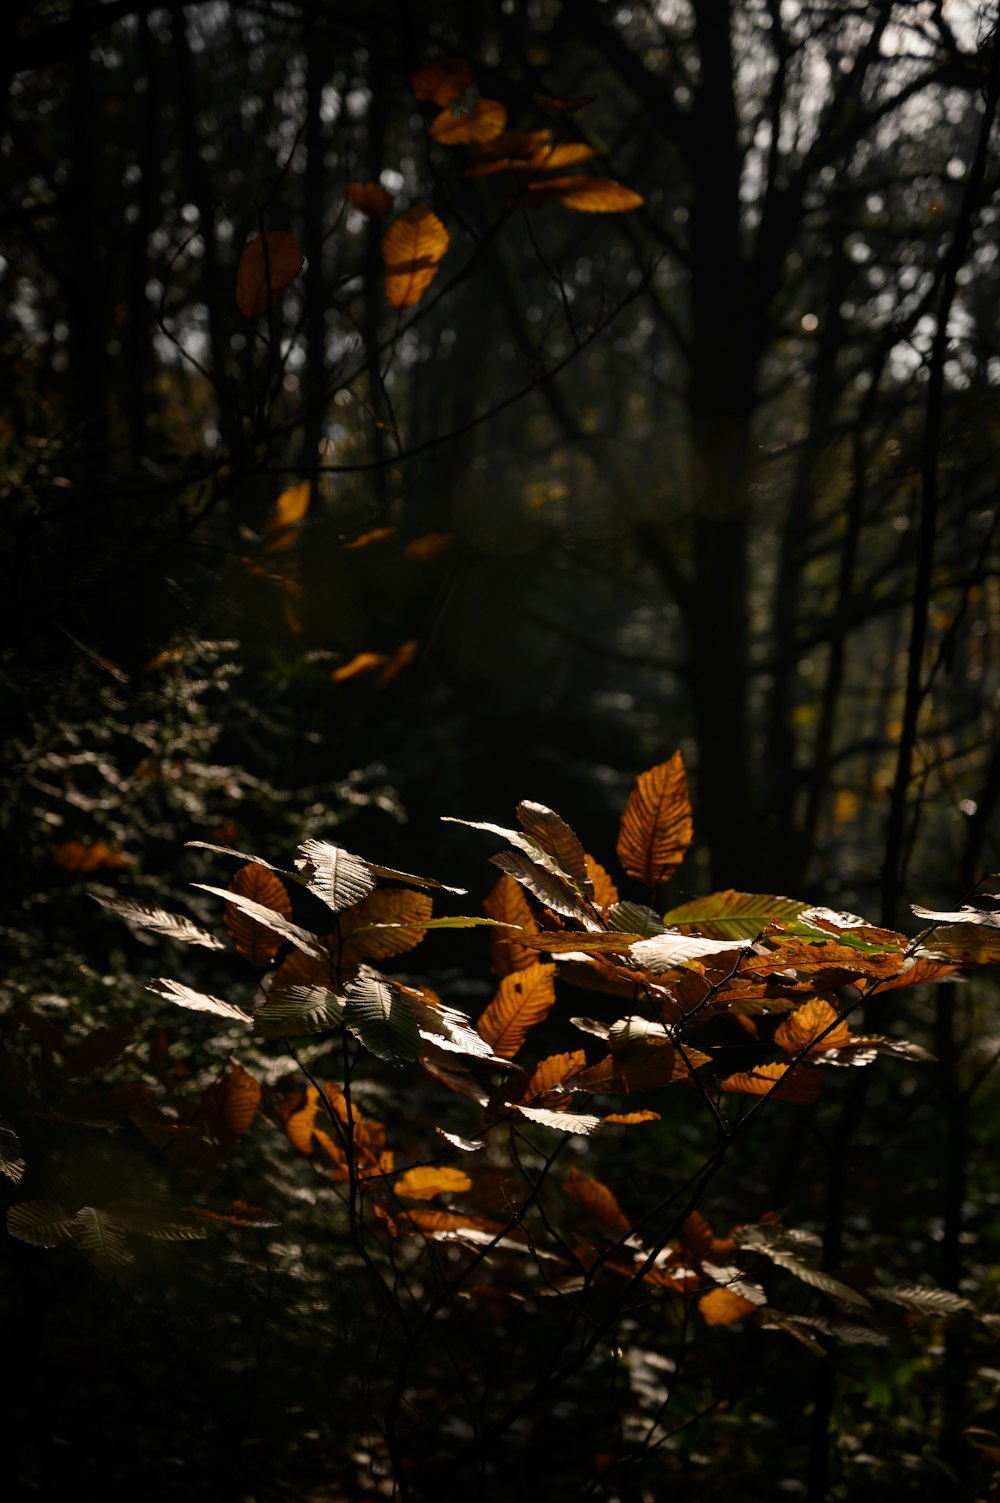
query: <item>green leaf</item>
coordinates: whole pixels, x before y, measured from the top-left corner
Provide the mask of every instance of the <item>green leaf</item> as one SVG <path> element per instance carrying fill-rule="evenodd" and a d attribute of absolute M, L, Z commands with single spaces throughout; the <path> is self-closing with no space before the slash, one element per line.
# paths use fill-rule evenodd
<path fill-rule="evenodd" d="M 299 846 L 295 863 L 310 888 L 335 914 L 354 905 L 366 897 L 375 887 L 375 878 L 366 862 L 337 845 L 309 838 Z"/>
<path fill-rule="evenodd" d="M 16 1204 L 7 1209 L 6 1226 L 9 1233 L 20 1240 L 39 1247 L 53 1247 L 74 1238 L 74 1214 L 57 1203 L 41 1201 L 30 1201 Z"/>
<path fill-rule="evenodd" d="M 254 1033 L 261 1038 L 292 1037 L 319 1033 L 338 1026 L 344 1021 L 344 998 L 321 986 L 292 985 L 272 990 L 263 1008 L 253 1016 Z"/>
<path fill-rule="evenodd" d="M 750 894 L 732 890 L 724 890 L 692 901 L 663 914 L 663 924 L 676 929 L 694 928 L 706 938 L 725 939 L 752 939 L 773 923 L 787 924 L 806 908 L 806 904 L 780 896 Z"/>
<path fill-rule="evenodd" d="M 224 950 L 228 947 L 223 942 L 184 916 L 172 914 L 154 905 L 131 899 L 110 898 L 91 892 L 90 896 L 109 912 L 137 926 L 179 942 L 198 945 L 215 950 Z"/>
<path fill-rule="evenodd" d="M 240 1007 L 210 995 L 198 992 L 181 983 L 165 978 L 157 978 L 146 984 L 145 989 L 177 1005 L 190 1010 L 206 1012 L 238 1020 L 248 1025 L 252 1023 L 252 1017 Z"/>
<path fill-rule="evenodd" d="M 389 982 L 373 975 L 363 975 L 347 990 L 343 1021 L 353 1034 L 376 1056 L 398 1065 L 417 1060 L 421 1052 L 420 1035 L 412 1010 L 400 992 Z"/>
<path fill-rule="evenodd" d="M 665 926 L 654 910 L 646 905 L 629 901 L 624 901 L 615 904 L 607 910 L 606 919 L 611 929 L 624 933 L 635 933 L 644 938 L 650 938 L 665 932 Z"/>
<path fill-rule="evenodd" d="M 125 1229 L 121 1222 L 104 1211 L 90 1206 L 85 1206 L 78 1211 L 73 1219 L 73 1236 L 77 1244 L 103 1273 L 112 1274 L 122 1271 L 134 1258 L 125 1245 Z"/>

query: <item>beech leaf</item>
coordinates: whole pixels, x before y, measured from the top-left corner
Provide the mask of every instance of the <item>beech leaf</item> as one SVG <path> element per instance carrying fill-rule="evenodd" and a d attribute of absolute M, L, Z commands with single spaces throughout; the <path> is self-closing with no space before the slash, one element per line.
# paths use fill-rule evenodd
<path fill-rule="evenodd" d="M 275 306 L 280 295 L 298 275 L 304 263 L 302 248 L 295 236 L 285 231 L 273 231 L 262 238 L 259 234 L 250 241 L 242 253 L 237 271 L 236 300 L 241 313 L 250 320 L 257 320 L 263 317 Z"/>
<path fill-rule="evenodd" d="M 182 983 L 165 978 L 157 978 L 145 984 L 145 989 L 183 1008 L 201 1012 L 206 1012 L 237 1020 L 248 1025 L 252 1024 L 252 1016 L 240 1007 L 210 995 L 198 992 Z"/>
<path fill-rule="evenodd" d="M 417 1060 L 421 1051 L 418 1027 L 411 1009 L 399 990 L 389 982 L 372 974 L 364 974 L 347 989 L 344 1011 L 344 1024 L 371 1052 L 397 1066 Z"/>
<path fill-rule="evenodd" d="M 424 205 L 418 203 L 396 218 L 387 231 L 383 241 L 383 257 L 386 274 L 386 293 L 390 306 L 399 310 L 408 309 L 420 301 L 435 276 L 449 245 L 449 235 L 442 221 Z"/>
<path fill-rule="evenodd" d="M 619 859 L 627 873 L 652 888 L 667 880 L 680 864 L 691 842 L 693 830 L 686 775 L 679 750 L 668 761 L 641 774 L 631 794 L 621 819 L 617 848 Z"/>
<path fill-rule="evenodd" d="M 110 898 L 91 892 L 91 897 L 109 912 L 139 927 L 183 943 L 194 944 L 215 950 L 226 950 L 226 945 L 214 936 L 183 916 L 172 914 L 155 905 L 127 898 Z"/>

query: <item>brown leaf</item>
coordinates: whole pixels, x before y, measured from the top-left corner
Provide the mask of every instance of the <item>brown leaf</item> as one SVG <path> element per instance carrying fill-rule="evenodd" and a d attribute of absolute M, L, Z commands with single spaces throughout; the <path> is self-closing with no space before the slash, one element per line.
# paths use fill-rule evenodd
<path fill-rule="evenodd" d="M 511 158 L 522 159 L 542 150 L 550 143 L 552 133 L 550 129 L 544 128 L 539 130 L 529 131 L 506 130 L 488 142 L 480 144 L 478 155 L 482 160 L 497 160 Z"/>
<path fill-rule="evenodd" d="M 275 873 L 256 863 L 249 863 L 237 871 L 228 890 L 259 904 L 287 919 L 291 918 L 291 903 L 285 887 Z M 240 954 L 257 966 L 265 966 L 277 952 L 283 942 L 280 935 L 272 932 L 231 904 L 225 904 L 225 922 Z"/>
<path fill-rule="evenodd" d="M 262 1095 L 261 1083 L 237 1062 L 231 1061 L 223 1078 L 210 1087 L 202 1101 L 202 1109 L 210 1127 L 216 1137 L 226 1143 L 235 1142 L 251 1125 L 256 1115 Z"/>
<path fill-rule="evenodd" d="M 668 1041 L 648 1038 L 636 1038 L 614 1049 L 603 1060 L 575 1077 L 575 1086 L 599 1094 L 629 1094 L 661 1088 L 687 1077 L 690 1072 Z"/>
<path fill-rule="evenodd" d="M 597 1222 L 605 1233 L 610 1233 L 615 1240 L 628 1235 L 631 1229 L 631 1222 L 619 1205 L 612 1191 L 598 1180 L 573 1168 L 563 1187 L 565 1193 Z"/>
<path fill-rule="evenodd" d="M 388 229 L 383 241 L 383 257 L 386 270 L 386 294 L 391 307 L 402 310 L 412 307 L 420 301 L 434 277 L 448 247 L 449 236 L 442 221 L 424 205 L 418 203 L 398 217 Z"/>
<path fill-rule="evenodd" d="M 946 962 L 920 957 L 910 957 L 903 960 L 900 974 L 879 980 L 879 993 L 938 981 L 955 973 L 957 966 Z"/>
<path fill-rule="evenodd" d="M 830 1004 L 817 997 L 797 1009 L 780 1025 L 775 1034 L 775 1043 L 788 1054 L 797 1054 L 802 1051 L 819 1052 L 846 1044 L 851 1036 L 849 1027 Z M 816 1039 L 825 1033 L 824 1037 L 817 1044 Z"/>
<path fill-rule="evenodd" d="M 472 1189 L 472 1180 L 464 1171 L 447 1167 L 418 1167 L 406 1171 L 394 1185 L 395 1194 L 418 1200 L 429 1200 L 442 1193 L 459 1193 Z"/>
<path fill-rule="evenodd" d="M 669 878 L 679 865 L 692 839 L 692 818 L 685 771 L 679 750 L 668 761 L 641 774 L 630 796 L 621 820 L 617 848 L 619 858 L 626 872 L 652 888 Z"/>
<path fill-rule="evenodd" d="M 532 932 L 537 932 L 538 924 L 521 887 L 509 874 L 503 874 L 483 903 L 486 914 L 497 921 Z M 491 968 L 495 974 L 503 976 L 535 964 L 536 957 L 532 950 L 513 938 L 504 938 L 498 931 L 491 931 L 490 940 Z"/>
<path fill-rule="evenodd" d="M 765 954 L 751 955 L 742 960 L 739 968 L 741 977 L 778 975 L 790 970 L 799 979 L 812 978 L 813 989 L 824 989 L 821 983 L 826 980 L 831 986 L 842 984 L 844 980 L 863 976 L 875 979 L 892 976 L 900 969 L 902 958 L 900 953 L 879 954 L 840 944 L 835 940 L 823 941 L 801 940 L 791 935 L 767 940 L 771 947 Z"/>
<path fill-rule="evenodd" d="M 550 1056 L 540 1062 L 536 1067 L 520 1099 L 524 1102 L 531 1102 L 551 1091 L 557 1086 L 570 1079 L 586 1067 L 586 1056 L 583 1049 Z M 570 1098 L 567 1094 L 560 1098 L 568 1107 Z"/>
<path fill-rule="evenodd" d="M 586 855 L 576 834 L 558 814 L 541 804 L 526 800 L 519 803 L 516 811 L 519 822 L 527 835 L 539 846 L 576 885 L 586 897 L 592 897 L 592 886 L 586 865 Z"/>
<path fill-rule="evenodd" d="M 263 239 L 259 234 L 249 242 L 242 253 L 237 271 L 236 300 L 241 313 L 249 319 L 257 320 L 265 316 L 276 304 L 281 293 L 298 275 L 304 263 L 302 248 L 296 236 L 284 231 L 269 232 Z"/>
<path fill-rule="evenodd" d="M 585 860 L 587 873 L 593 889 L 595 906 L 603 913 L 620 900 L 618 890 L 607 871 L 593 858 L 587 853 Z"/>
<path fill-rule="evenodd" d="M 119 869 L 129 865 L 129 858 L 103 841 L 85 842 L 72 840 L 59 843 L 55 848 L 53 854 L 55 862 L 64 870 L 85 873 L 100 869 Z"/>
<path fill-rule="evenodd" d="M 432 138 L 440 144 L 448 146 L 487 142 L 501 134 L 506 126 L 506 110 L 502 104 L 494 100 L 479 98 L 472 109 L 455 112 L 449 108 L 443 109 L 431 124 L 430 131 Z"/>
<path fill-rule="evenodd" d="M 189 1214 L 243 1228 L 260 1229 L 278 1228 L 281 1224 L 278 1219 L 264 1209 L 250 1205 L 240 1200 L 234 1200 L 227 1211 L 219 1212 L 194 1206 L 186 1208 Z"/>
<path fill-rule="evenodd" d="M 589 918 L 588 911 L 569 883 L 554 873 L 532 860 L 520 850 L 500 852 L 490 858 L 492 863 L 510 875 L 544 904 L 558 914 L 583 922 Z"/>
<path fill-rule="evenodd" d="M 346 910 L 341 920 L 341 931 L 344 941 L 342 955 L 348 963 L 359 963 L 363 960 L 382 960 L 411 950 L 422 941 L 426 932 L 426 922 L 431 918 L 433 905 L 430 895 L 411 889 L 377 889 L 360 903 Z M 398 925 L 403 927 L 378 929 L 371 926 Z"/>
<path fill-rule="evenodd" d="M 535 963 L 503 978 L 495 996 L 478 1021 L 476 1027 L 480 1036 L 502 1058 L 510 1059 L 515 1056 L 531 1028 L 547 1016 L 554 1002 L 554 965 Z"/>
<path fill-rule="evenodd" d="M 541 180 L 536 183 L 529 183 L 516 202 L 529 208 L 552 204 L 584 212 L 622 212 L 640 207 L 645 201 L 642 196 L 611 180 L 579 176 Z"/>
<path fill-rule="evenodd" d="M 427 60 L 412 77 L 412 89 L 417 100 L 444 106 L 461 97 L 471 86 L 474 80 L 473 70 L 467 59 L 457 56 L 443 55 Z"/>
<path fill-rule="evenodd" d="M 387 655 L 373 652 L 359 652 L 347 663 L 334 670 L 331 674 L 331 680 L 335 682 L 342 682 L 376 670 L 383 667 L 388 661 Z"/>
<path fill-rule="evenodd" d="M 822 1072 L 778 1063 L 758 1065 L 753 1071 L 734 1074 L 721 1082 L 721 1088 L 726 1091 L 755 1095 L 771 1095 L 775 1098 L 799 1105 L 812 1105 L 819 1096 L 822 1084 Z"/>
<path fill-rule="evenodd" d="M 349 183 L 344 195 L 353 206 L 367 217 L 380 220 L 386 218 L 391 214 L 394 200 L 392 195 L 380 183 L 364 182 Z"/>
<path fill-rule="evenodd" d="M 569 100 L 564 100 L 560 98 L 539 98 L 538 102 L 541 106 L 554 112 L 562 113 L 577 112 L 595 101 L 596 96 L 590 95 L 575 97 Z"/>
<path fill-rule="evenodd" d="M 698 1298 L 698 1308 L 706 1324 L 728 1326 L 743 1320 L 757 1308 L 754 1303 L 730 1289 L 716 1288 Z"/>

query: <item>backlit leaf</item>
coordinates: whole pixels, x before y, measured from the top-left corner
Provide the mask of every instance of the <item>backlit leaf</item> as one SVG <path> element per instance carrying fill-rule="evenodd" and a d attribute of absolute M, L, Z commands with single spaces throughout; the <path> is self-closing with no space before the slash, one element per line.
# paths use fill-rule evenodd
<path fill-rule="evenodd" d="M 744 977 L 779 975 L 790 971 L 800 978 L 828 977 L 833 985 L 841 984 L 842 980 L 865 976 L 876 979 L 894 974 L 901 964 L 902 956 L 897 952 L 887 954 L 861 950 L 847 946 L 834 939 L 819 941 L 801 940 L 791 936 L 768 938 L 769 949 L 765 953 L 746 956 L 740 966 L 740 974 Z"/>
<path fill-rule="evenodd" d="M 418 203 L 398 217 L 388 229 L 383 241 L 383 257 L 386 273 L 386 294 L 391 307 L 402 310 L 412 307 L 420 301 L 433 279 L 448 248 L 449 236 L 442 221 L 424 205 Z"/>
<path fill-rule="evenodd" d="M 242 1228 L 260 1230 L 280 1227 L 281 1223 L 271 1212 L 235 1199 L 226 1211 L 216 1211 L 206 1208 L 192 1206 L 188 1208 L 189 1213 L 213 1221 Z"/>
<path fill-rule="evenodd" d="M 237 1061 L 231 1061 L 218 1088 L 218 1096 L 215 1106 L 216 1116 L 230 1138 L 235 1139 L 242 1135 L 251 1125 L 256 1115 L 262 1095 L 261 1083 Z"/>
<path fill-rule="evenodd" d="M 903 958 L 899 973 L 887 978 L 880 978 L 878 988 L 879 994 L 891 990 L 940 981 L 954 974 L 957 967 L 953 964 L 918 955 Z"/>
<path fill-rule="evenodd" d="M 172 914 L 154 905 L 131 899 L 108 898 L 92 892 L 90 896 L 108 911 L 139 927 L 183 943 L 196 944 L 213 950 L 226 950 L 225 944 L 184 916 Z"/>
<path fill-rule="evenodd" d="M 545 205 L 557 205 L 579 211 L 606 213 L 627 211 L 640 207 L 645 201 L 642 196 L 612 180 L 580 176 L 573 176 L 555 179 L 544 179 L 528 184 L 516 201 L 522 206 L 529 208 Z"/>
<path fill-rule="evenodd" d="M 255 966 L 262 967 L 268 964 L 280 947 L 282 940 L 268 924 L 263 924 L 243 908 L 229 901 L 225 909 L 226 926 L 235 941 L 238 951 Z M 286 920 L 291 918 L 291 901 L 283 884 L 277 875 L 258 864 L 247 864 L 236 873 L 230 885 L 229 891 Z"/>
<path fill-rule="evenodd" d="M 311 1152 L 316 1119 L 319 1106 L 319 1092 L 316 1087 L 309 1084 L 303 1097 L 297 1098 L 292 1110 L 282 1112 L 284 1129 L 289 1139 L 300 1152 L 307 1155 Z"/>
<path fill-rule="evenodd" d="M 526 834 L 554 861 L 562 873 L 570 878 L 585 897 L 593 897 L 593 887 L 587 870 L 585 852 L 577 836 L 561 817 L 546 806 L 526 799 L 517 805 L 517 817 Z"/>
<path fill-rule="evenodd" d="M 342 682 L 381 669 L 389 660 L 386 654 L 370 652 L 359 652 L 350 661 L 334 670 L 330 676 L 333 682 Z"/>
<path fill-rule="evenodd" d="M 14 1204 L 7 1210 L 6 1226 L 9 1233 L 20 1240 L 41 1247 L 52 1247 L 72 1240 L 74 1235 L 74 1213 L 57 1203 L 44 1201 L 31 1201 Z"/>
<path fill-rule="evenodd" d="M 248 1025 L 252 1024 L 252 1017 L 240 1007 L 210 995 L 195 991 L 184 984 L 165 978 L 158 978 L 146 983 L 145 989 L 176 1005 L 191 1010 L 210 1013 L 239 1021 Z"/>
<path fill-rule="evenodd" d="M 1000 910 L 980 908 L 972 905 L 964 905 L 960 910 L 948 912 L 931 910 L 915 904 L 910 907 L 917 916 L 930 921 L 935 925 L 942 924 L 975 924 L 993 928 L 1000 928 Z"/>
<path fill-rule="evenodd" d="M 433 139 L 444 146 L 487 142 L 501 134 L 506 126 L 506 109 L 499 101 L 479 97 L 470 109 L 454 110 L 450 108 L 444 108 L 431 124 L 430 133 Z"/>
<path fill-rule="evenodd" d="M 412 78 L 412 86 L 415 97 L 420 101 L 446 105 L 461 97 L 472 85 L 474 77 L 471 65 L 465 57 L 442 55 L 430 59 L 421 65 Z"/>
<path fill-rule="evenodd" d="M 632 1223 L 622 1210 L 611 1190 L 597 1179 L 573 1169 L 563 1185 L 564 1192 L 610 1235 L 616 1240 L 629 1234 Z"/>
<path fill-rule="evenodd" d="M 397 531 L 397 527 L 390 525 L 383 525 L 364 532 L 353 539 L 342 543 L 341 548 L 345 551 L 360 550 L 393 537 Z"/>
<path fill-rule="evenodd" d="M 530 1102 L 543 1095 L 569 1079 L 586 1067 L 586 1055 L 583 1049 L 571 1052 L 556 1054 L 546 1058 L 537 1065 L 522 1095 L 522 1102 Z"/>
<path fill-rule="evenodd" d="M 343 1022 L 361 1042 L 378 1057 L 397 1065 L 419 1059 L 421 1050 L 420 1037 L 413 1013 L 399 990 L 390 983 L 373 975 L 363 975 L 347 989 Z"/>
<path fill-rule="evenodd" d="M 754 1302 L 727 1288 L 716 1288 L 701 1296 L 698 1301 L 698 1308 L 706 1324 L 728 1326 L 743 1320 L 757 1308 Z"/>
<path fill-rule="evenodd" d="M 493 999 L 476 1024 L 477 1032 L 502 1058 L 511 1059 L 516 1055 L 531 1028 L 547 1016 L 555 1000 L 554 985 L 555 966 L 536 963 L 503 978 Z"/>
<path fill-rule="evenodd" d="M 957 922 L 945 928 L 938 929 L 915 951 L 918 957 L 939 960 L 960 965 L 981 965 L 1000 961 L 1000 929 L 971 922 Z"/>
<path fill-rule="evenodd" d="M 519 943 L 532 950 L 542 951 L 555 955 L 578 954 L 582 956 L 603 954 L 624 955 L 627 950 L 641 938 L 638 934 L 625 934 L 578 930 L 541 930 L 536 933 L 520 939 Z"/>
<path fill-rule="evenodd" d="M 818 1098 L 822 1084 L 822 1073 L 782 1063 L 761 1064 L 753 1070 L 732 1075 L 720 1082 L 724 1091 L 754 1095 L 766 1095 L 798 1105 L 810 1105 Z"/>
<path fill-rule="evenodd" d="M 503 874 L 486 898 L 483 905 L 487 915 L 502 923 L 531 932 L 537 932 L 538 924 L 521 886 L 508 874 Z M 491 968 L 495 974 L 502 976 L 536 963 L 535 953 L 515 938 L 508 938 L 499 933 L 492 933 L 490 937 Z"/>
<path fill-rule="evenodd" d="M 645 969 L 657 974 L 701 960 L 706 957 L 724 954 L 732 957 L 732 963 L 735 968 L 740 949 L 748 947 L 749 941 L 717 940 L 681 934 L 664 933 L 630 944 L 629 954 Z"/>
<path fill-rule="evenodd" d="M 585 857 L 586 870 L 593 888 L 593 901 L 598 910 L 605 913 L 619 901 L 618 890 L 605 868 L 587 853 Z"/>
<path fill-rule="evenodd" d="M 265 527 L 262 541 L 264 554 L 272 554 L 288 550 L 300 540 L 302 524 L 308 511 L 311 485 L 308 480 L 298 485 L 287 488 L 277 500 L 274 512 Z"/>
<path fill-rule="evenodd" d="M 399 1212 L 397 1218 L 400 1228 L 410 1227 L 430 1238 L 438 1234 L 466 1229 L 481 1231 L 493 1236 L 499 1236 L 504 1229 L 501 1224 L 473 1214 L 454 1211 L 414 1209 Z"/>
<path fill-rule="evenodd" d="M 668 879 L 679 865 L 692 839 L 692 819 L 685 772 L 680 752 L 676 752 L 669 760 L 641 774 L 630 796 L 621 820 L 616 852 L 626 872 L 651 888 Z"/>
<path fill-rule="evenodd" d="M 276 304 L 281 293 L 298 275 L 304 263 L 302 248 L 295 236 L 285 231 L 273 231 L 262 237 L 258 235 L 251 240 L 242 253 L 237 271 L 236 300 L 241 313 L 249 319 L 256 320 L 265 316 Z"/>
<path fill-rule="evenodd" d="M 472 1189 L 472 1179 L 463 1171 L 448 1167 L 417 1167 L 409 1170 L 396 1181 L 394 1188 L 396 1194 L 419 1200 L 429 1200 L 442 1193 L 459 1193 Z"/>
<path fill-rule="evenodd" d="M 404 889 L 377 889 L 345 913 L 342 920 L 343 954 L 348 961 L 383 959 L 407 952 L 420 943 L 426 932 L 426 925 L 432 914 L 432 899 L 423 892 Z"/>
<path fill-rule="evenodd" d="M 638 1125 L 661 1120 L 661 1114 L 650 1110 L 642 1110 L 629 1113 L 613 1113 L 606 1115 L 603 1119 L 605 1123 L 612 1123 L 618 1125 Z"/>
<path fill-rule="evenodd" d="M 309 838 L 299 846 L 295 863 L 310 888 L 335 914 L 362 901 L 375 888 L 375 879 L 367 863 L 338 845 Z"/>
<path fill-rule="evenodd" d="M 380 220 L 386 218 L 392 213 L 394 198 L 381 183 L 365 182 L 350 183 L 345 191 L 345 196 L 352 205 L 367 217 Z"/>
<path fill-rule="evenodd" d="M 492 863 L 510 875 L 545 905 L 561 915 L 583 921 L 589 917 L 579 898 L 568 883 L 518 850 L 506 852 L 500 852 L 490 858 Z"/>
<path fill-rule="evenodd" d="M 815 998 L 795 1010 L 778 1028 L 775 1035 L 775 1043 L 788 1054 L 797 1054 L 805 1049 L 818 1052 L 834 1048 L 846 1043 L 850 1037 L 850 1030 L 846 1021 L 840 1019 L 835 1009 L 828 1002 Z M 821 1035 L 825 1035 L 818 1044 Z"/>
<path fill-rule="evenodd" d="M 616 902 L 606 912 L 605 917 L 610 927 L 618 933 L 633 933 L 642 938 L 650 938 L 666 932 L 665 926 L 654 910 L 646 905 L 629 901 Z"/>
<path fill-rule="evenodd" d="M 595 148 L 584 142 L 567 143 L 546 145 L 537 149 L 522 162 L 517 163 L 518 167 L 531 172 L 546 172 L 580 164 L 595 157 Z"/>
<path fill-rule="evenodd" d="M 724 890 L 692 901 L 671 910 L 662 916 L 664 924 L 675 929 L 694 929 L 705 937 L 719 939 L 754 939 L 771 924 L 791 921 L 805 909 L 803 903 L 783 897 Z"/>

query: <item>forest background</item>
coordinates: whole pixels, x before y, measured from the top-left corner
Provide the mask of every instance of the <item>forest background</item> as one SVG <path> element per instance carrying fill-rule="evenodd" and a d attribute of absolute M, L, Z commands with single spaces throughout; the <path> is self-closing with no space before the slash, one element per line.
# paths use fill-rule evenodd
<path fill-rule="evenodd" d="M 695 837 L 682 868 L 645 895 L 660 914 L 723 889 L 791 897 L 915 936 L 911 903 L 956 912 L 999 865 L 1000 542 L 997 535 L 997 11 L 969 0 L 672 0 L 457 3 L 39 1 L 9 4 L 0 23 L 2 206 L 3 693 L 5 890 L 2 1109 L 24 1145 L 7 1153 L 7 1203 L 105 1205 L 109 1186 L 159 1187 L 175 1207 L 244 1204 L 203 1243 L 144 1243 L 132 1262 L 4 1239 L 16 1487 L 42 1497 L 70 1478 L 94 1497 L 423 1498 L 457 1475 L 468 1496 L 575 1498 L 713 1497 L 753 1471 L 752 1497 L 987 1497 L 1000 1448 L 992 1329 L 924 1304 L 889 1341 L 733 1331 L 673 1313 L 650 1337 L 637 1302 L 553 1391 L 529 1386 L 558 1368 L 561 1299 L 533 1300 L 492 1270 L 465 1309 L 446 1279 L 467 1245 L 427 1243 L 409 1274 L 446 1323 L 478 1321 L 469 1350 L 403 1331 L 412 1388 L 394 1393 L 393 1323 L 372 1291 L 349 1165 L 349 1225 L 287 1129 L 309 1079 L 357 1077 L 360 1107 L 412 1137 L 435 1112 L 422 1072 L 347 1058 L 347 1034 L 282 1053 L 281 1038 L 235 1051 L 262 1090 L 239 1131 L 206 1093 L 234 1079 L 234 1040 L 144 989 L 165 968 L 212 992 L 206 959 L 101 914 L 90 895 L 214 914 L 192 880 L 226 887 L 233 869 L 188 841 L 258 852 L 285 871 L 300 841 L 338 842 L 386 870 L 426 873 L 470 892 L 435 911 L 478 915 L 495 878 L 484 837 L 440 816 L 509 824 L 518 799 L 551 806 L 607 865 L 636 775 L 683 754 Z M 752 1143 L 710 1186 L 715 1230 L 782 1211 L 823 1240 L 822 1269 L 865 1268 L 990 1309 L 996 1285 L 996 991 L 987 971 L 872 1001 L 878 1027 L 934 1054 L 837 1072 L 815 1107 L 768 1100 Z M 708 1160 L 719 1122 L 686 1099 L 644 1128 L 571 1141 L 577 1171 L 621 1188 Z M 486 937 L 445 932 L 390 966 L 475 1017 L 494 994 Z M 166 1113 L 203 1147 L 178 1163 L 140 1113 L 135 1083 L 197 1104 Z M 406 1415 L 451 1413 L 472 1395 L 434 1447 Z M 547 1048 L 580 1047 L 548 1020 Z"/>

